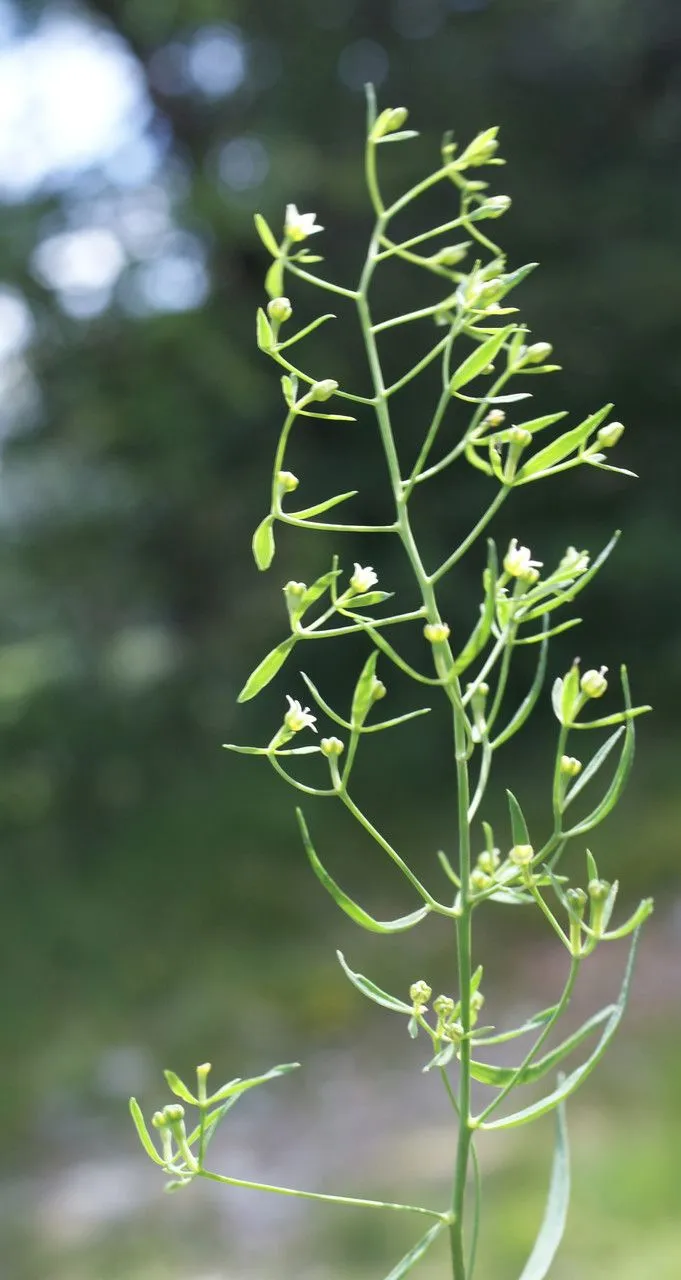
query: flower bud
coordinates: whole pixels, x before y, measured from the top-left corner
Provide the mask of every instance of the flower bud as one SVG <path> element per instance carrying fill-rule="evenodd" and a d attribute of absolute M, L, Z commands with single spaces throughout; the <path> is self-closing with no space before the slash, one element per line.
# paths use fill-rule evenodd
<path fill-rule="evenodd" d="M 601 427 L 597 433 L 596 440 L 599 447 L 604 448 L 610 448 L 617 444 L 621 437 L 625 429 L 623 423 L 616 421 Z"/>
<path fill-rule="evenodd" d="M 450 629 L 447 623 L 439 622 L 440 623 L 425 624 L 423 633 L 427 641 L 433 644 L 442 643 L 446 641 L 450 634 Z"/>
<path fill-rule="evenodd" d="M 508 855 L 510 860 L 516 867 L 525 867 L 530 865 L 534 856 L 534 848 L 529 844 L 519 844 L 512 847 Z"/>
<path fill-rule="evenodd" d="M 582 931 L 580 922 L 583 918 L 588 897 L 584 890 L 580 888 L 569 888 L 566 894 L 567 901 L 574 915 L 569 916 L 569 925 L 570 951 L 574 958 L 582 955 Z"/>
<path fill-rule="evenodd" d="M 590 901 L 590 909 L 589 924 L 594 933 L 601 934 L 607 925 L 605 914 L 607 903 L 610 896 L 612 886 L 606 881 L 595 879 L 588 883 L 588 893 Z"/>
<path fill-rule="evenodd" d="M 484 873 L 489 876 L 493 876 L 500 864 L 500 856 L 497 848 L 483 851 L 477 858 L 477 867 Z"/>
<path fill-rule="evenodd" d="M 532 440 L 532 436 L 530 432 L 519 426 L 513 426 L 509 432 L 509 443 L 523 448 L 530 444 Z"/>
<path fill-rule="evenodd" d="M 298 582 L 291 580 L 284 586 L 283 590 L 286 596 L 294 599 L 302 597 L 307 589 L 306 583 Z"/>
<path fill-rule="evenodd" d="M 485 1002 L 485 997 L 481 991 L 478 990 L 472 993 L 470 1003 L 470 1007 L 472 1015 L 477 1016 L 483 1007 Z"/>
<path fill-rule="evenodd" d="M 533 561 L 529 547 L 518 546 L 517 539 L 513 538 L 510 543 L 503 565 L 505 572 L 513 578 L 526 579 L 532 574 L 532 570 L 542 567 L 542 562 Z"/>
<path fill-rule="evenodd" d="M 493 428 L 497 428 L 501 426 L 505 420 L 506 415 L 503 410 L 493 409 L 484 417 L 482 425 Z"/>
<path fill-rule="evenodd" d="M 602 666 L 599 671 L 592 669 L 585 672 L 581 678 L 580 685 L 582 692 L 591 698 L 600 698 L 606 692 L 608 685 L 605 675 L 608 669 L 606 666 Z"/>
<path fill-rule="evenodd" d="M 527 347 L 524 353 L 524 363 L 534 364 L 538 364 L 542 363 L 550 357 L 553 351 L 552 344 L 545 342 L 538 342 L 532 344 Z"/>
<path fill-rule="evenodd" d="M 377 142 L 389 134 L 398 131 L 406 121 L 408 117 L 408 110 L 402 106 L 397 108 L 387 108 L 380 113 L 370 133 L 370 141 Z"/>
<path fill-rule="evenodd" d="M 566 551 L 559 564 L 558 568 L 561 573 L 565 573 L 569 572 L 575 576 L 582 574 L 588 568 L 590 556 L 587 551 L 578 552 L 575 547 L 569 546 Z"/>
<path fill-rule="evenodd" d="M 456 169 L 464 169 L 469 166 L 480 166 L 486 164 L 495 154 L 499 145 L 497 140 L 498 126 L 482 131 L 467 147 L 455 163 Z"/>
<path fill-rule="evenodd" d="M 471 871 L 470 878 L 470 887 L 476 893 L 482 892 L 491 886 L 492 882 L 491 877 L 487 874 L 478 866 Z"/>
<path fill-rule="evenodd" d="M 560 772 L 567 777 L 575 777 L 581 772 L 582 764 L 577 758 L 562 754 L 560 762 Z"/>
<path fill-rule="evenodd" d="M 470 242 L 464 242 L 444 247 L 431 257 L 431 262 L 438 265 L 449 267 L 455 266 L 464 259 L 468 251 Z"/>
<path fill-rule="evenodd" d="M 322 738 L 320 742 L 320 749 L 322 754 L 326 757 L 339 757 L 342 753 L 344 749 L 344 743 L 335 736 L 326 738 Z"/>
<path fill-rule="evenodd" d="M 299 480 L 294 474 L 289 471 L 282 470 L 277 473 L 277 483 L 281 493 L 290 493 L 296 490 L 299 485 Z"/>
<path fill-rule="evenodd" d="M 588 899 L 587 893 L 581 888 L 577 887 L 573 888 L 569 888 L 566 893 L 566 898 L 570 906 L 580 917 L 583 915 Z"/>
<path fill-rule="evenodd" d="M 172 1124 L 183 1120 L 185 1115 L 185 1108 L 179 1103 L 169 1103 L 164 1107 L 163 1112 L 166 1122 Z"/>
<path fill-rule="evenodd" d="M 286 322 L 292 316 L 292 307 L 290 301 L 287 297 L 281 296 L 270 300 L 267 306 L 267 311 L 270 318 L 279 324 Z"/>
<path fill-rule="evenodd" d="M 455 1003 L 452 998 L 443 994 L 439 994 L 433 1002 L 433 1011 L 437 1014 L 439 1019 L 443 1021 L 454 1013 Z"/>
<path fill-rule="evenodd" d="M 608 882 L 600 879 L 592 879 L 588 885 L 588 894 L 592 903 L 597 903 L 604 902 L 607 898 L 610 892 L 611 886 Z"/>
<path fill-rule="evenodd" d="M 163 1111 L 156 1110 L 152 1116 L 151 1121 L 153 1127 L 159 1130 L 164 1128 L 167 1123 L 167 1119 Z"/>
<path fill-rule="evenodd" d="M 498 195 L 487 198 L 470 216 L 470 220 L 480 220 L 484 218 L 496 218 L 501 216 L 507 212 L 511 205 L 511 197 L 507 195 Z"/>
<path fill-rule="evenodd" d="M 423 1012 L 425 1007 L 430 999 L 432 994 L 432 988 L 423 980 L 418 980 L 412 984 L 409 990 L 409 995 L 415 1007 L 419 1007 L 419 1012 Z"/>
<path fill-rule="evenodd" d="M 375 678 L 372 684 L 370 696 L 372 703 L 383 699 L 386 695 L 387 689 L 384 683 L 379 679 Z"/>
<path fill-rule="evenodd" d="M 339 384 L 335 379 L 323 379 L 323 380 L 313 383 L 308 394 L 312 400 L 319 401 L 325 401 L 329 399 L 337 392 Z"/>

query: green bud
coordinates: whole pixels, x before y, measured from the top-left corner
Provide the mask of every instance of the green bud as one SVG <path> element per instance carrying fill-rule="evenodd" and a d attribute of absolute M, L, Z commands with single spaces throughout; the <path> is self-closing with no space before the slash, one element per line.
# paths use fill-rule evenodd
<path fill-rule="evenodd" d="M 423 633 L 427 641 L 433 644 L 442 643 L 446 641 L 450 634 L 450 629 L 447 623 L 439 622 L 440 623 L 429 624 L 425 624 Z"/>
<path fill-rule="evenodd" d="M 452 998 L 443 994 L 439 994 L 433 1002 L 433 1011 L 437 1014 L 439 1019 L 443 1021 L 454 1013 L 455 1003 Z"/>
<path fill-rule="evenodd" d="M 497 140 L 498 126 L 479 133 L 455 162 L 455 168 L 464 169 L 470 166 L 480 166 L 486 164 L 495 154 L 499 145 Z"/>
<path fill-rule="evenodd" d="M 506 414 L 501 410 L 497 409 L 493 409 L 484 417 L 482 425 L 493 428 L 497 428 L 501 426 L 505 420 Z"/>
<path fill-rule="evenodd" d="M 472 211 L 469 215 L 470 221 L 482 220 L 486 218 L 498 218 L 507 212 L 511 205 L 511 197 L 507 195 L 499 195 L 490 197 L 484 201 L 477 209 Z"/>
<path fill-rule="evenodd" d="M 277 483 L 281 493 L 290 493 L 296 490 L 299 485 L 299 480 L 294 474 L 289 471 L 282 470 L 277 473 Z"/>
<path fill-rule="evenodd" d="M 510 444 L 524 448 L 532 442 L 532 436 L 530 432 L 519 426 L 511 427 L 509 434 L 509 442 Z"/>
<path fill-rule="evenodd" d="M 582 939 L 582 930 L 580 924 L 583 917 L 588 896 L 582 888 L 569 888 L 566 894 L 567 902 L 576 916 L 571 915 L 569 919 L 569 928 L 570 950 L 573 957 L 581 956 L 583 950 Z"/>
<path fill-rule="evenodd" d="M 387 108 L 380 113 L 370 133 L 370 140 L 377 143 L 382 138 L 391 133 L 398 131 L 404 124 L 408 117 L 408 110 L 402 106 L 397 108 Z"/>
<path fill-rule="evenodd" d="M 477 990 L 471 995 L 470 1005 L 471 1013 L 477 1015 L 483 1007 L 485 1002 L 485 998 L 481 991 Z"/>
<path fill-rule="evenodd" d="M 322 754 L 326 757 L 339 757 L 342 753 L 344 749 L 344 743 L 336 737 L 333 736 L 328 738 L 322 738 L 320 742 L 320 749 Z"/>
<path fill-rule="evenodd" d="M 487 874 L 478 866 L 471 871 L 470 878 L 470 885 L 472 890 L 476 893 L 482 892 L 491 886 L 492 880 L 489 874 Z"/>
<path fill-rule="evenodd" d="M 387 693 L 387 689 L 384 683 L 380 680 L 375 678 L 372 684 L 370 696 L 372 703 L 383 699 Z"/>
<path fill-rule="evenodd" d="M 287 297 L 281 296 L 270 300 L 267 306 L 267 311 L 270 318 L 277 323 L 281 324 L 287 321 L 292 316 L 292 307 L 290 301 Z"/>
<path fill-rule="evenodd" d="M 323 380 L 313 383 L 308 394 L 313 401 L 326 401 L 332 397 L 338 389 L 339 383 L 333 379 L 323 379 Z"/>
<path fill-rule="evenodd" d="M 569 888 L 566 893 L 566 898 L 569 904 L 574 911 L 582 917 L 588 900 L 587 894 L 582 888 L 576 887 L 574 888 Z"/>
<path fill-rule="evenodd" d="M 584 673 L 580 682 L 580 687 L 583 693 L 592 698 L 600 698 L 606 692 L 608 685 L 605 675 L 608 669 L 606 666 L 602 666 L 599 671 L 591 669 Z"/>
<path fill-rule="evenodd" d="M 596 438 L 598 446 L 602 448 L 611 448 L 617 444 L 625 430 L 624 425 L 620 422 L 613 422 L 600 428 L 597 434 Z"/>
<path fill-rule="evenodd" d="M 184 1119 L 185 1113 L 184 1107 L 179 1103 L 169 1103 L 164 1107 L 163 1112 L 167 1123 L 176 1123 Z"/>
<path fill-rule="evenodd" d="M 440 250 L 431 257 L 431 261 L 435 264 L 450 267 L 455 266 L 464 259 L 467 254 L 469 248 L 470 242 L 463 242 L 445 247 Z"/>
<path fill-rule="evenodd" d="M 592 879 L 588 885 L 588 893 L 590 901 L 590 909 L 589 924 L 594 933 L 600 935 L 608 925 L 605 916 L 606 906 L 610 895 L 612 886 L 606 881 L 598 879 Z"/>
<path fill-rule="evenodd" d="M 488 876 L 492 877 L 500 865 L 500 856 L 497 848 L 483 851 L 477 858 L 477 867 Z"/>
<path fill-rule="evenodd" d="M 553 351 L 552 345 L 547 342 L 538 342 L 528 346 L 524 353 L 524 363 L 534 364 L 538 364 L 542 363 L 550 357 Z"/>
<path fill-rule="evenodd" d="M 295 599 L 302 597 L 307 589 L 306 583 L 298 582 L 291 580 L 284 586 L 283 590 L 286 595 Z"/>
<path fill-rule="evenodd" d="M 560 762 L 560 770 L 562 774 L 568 777 L 575 777 L 581 772 L 582 764 L 577 758 L 566 755 L 562 755 Z"/>
<path fill-rule="evenodd" d="M 592 903 L 600 903 L 605 901 L 610 893 L 611 885 L 606 881 L 599 879 L 592 879 L 588 885 L 588 894 Z"/>
<path fill-rule="evenodd" d="M 163 1129 L 167 1123 L 167 1118 L 163 1111 L 156 1110 L 154 1113 L 151 1120 L 152 1126 L 158 1130 Z"/>
<path fill-rule="evenodd" d="M 409 996 L 415 1006 L 420 1006 L 421 1012 L 431 998 L 432 992 L 432 988 L 423 980 L 419 980 L 412 984 L 409 990 Z"/>
<path fill-rule="evenodd" d="M 521 844 L 513 846 L 509 853 L 509 859 L 515 866 L 520 867 L 529 866 L 532 862 L 534 855 L 534 848 L 529 844 Z"/>

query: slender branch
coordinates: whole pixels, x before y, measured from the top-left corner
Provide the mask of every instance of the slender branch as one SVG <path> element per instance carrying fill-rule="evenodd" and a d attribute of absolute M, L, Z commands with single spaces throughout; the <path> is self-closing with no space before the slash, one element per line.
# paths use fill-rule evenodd
<path fill-rule="evenodd" d="M 377 1201 L 360 1198 L 305 1191 L 231 1177 L 199 1169 L 195 1175 L 221 1184 L 299 1198 L 343 1205 L 350 1207 L 363 1207 L 375 1209 L 385 1209 L 393 1211 L 415 1213 L 432 1217 L 444 1223 L 448 1222 L 448 1215 L 425 1207 Z"/>

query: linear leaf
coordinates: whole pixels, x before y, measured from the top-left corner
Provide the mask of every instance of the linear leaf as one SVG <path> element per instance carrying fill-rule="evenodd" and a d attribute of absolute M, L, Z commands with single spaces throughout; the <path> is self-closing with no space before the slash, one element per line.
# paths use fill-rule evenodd
<path fill-rule="evenodd" d="M 592 759 L 575 782 L 564 801 L 563 808 L 567 807 L 591 780 L 603 764 L 621 736 L 626 731 L 623 724 L 612 733 L 595 754 Z"/>
<path fill-rule="evenodd" d="M 270 266 L 266 274 L 265 281 L 265 290 L 270 298 L 280 297 L 283 293 L 284 279 L 284 269 L 282 259 L 276 258 Z"/>
<path fill-rule="evenodd" d="M 517 472 L 516 483 L 520 483 L 551 468 L 561 462 L 584 444 L 613 408 L 613 404 L 608 404 L 532 456 Z"/>
<path fill-rule="evenodd" d="M 285 513 L 299 519 L 306 519 L 318 515 L 347 500 L 357 495 L 358 490 L 354 490 L 339 494 L 310 507 L 300 510 Z"/>
<path fill-rule="evenodd" d="M 256 338 L 259 349 L 267 353 L 272 352 L 274 345 L 274 336 L 272 327 L 266 314 L 262 308 L 258 308 L 257 314 Z"/>
<path fill-rule="evenodd" d="M 166 1069 L 163 1074 L 170 1089 L 175 1095 L 191 1105 L 198 1105 L 198 1100 L 174 1071 Z"/>
<path fill-rule="evenodd" d="M 551 1111 L 574 1092 L 599 1062 L 616 1032 L 626 1007 L 638 940 L 640 933 L 640 928 L 634 933 L 620 995 L 607 1022 L 596 1047 L 588 1059 L 566 1077 L 553 1092 L 522 1110 L 500 1119 L 482 1123 L 480 1127 L 485 1130 L 503 1129 L 515 1127 L 530 1122 Z"/>
<path fill-rule="evenodd" d="M 562 594 L 538 606 L 523 614 L 523 623 L 541 616 L 546 612 L 556 608 L 567 602 L 571 602 L 584 589 L 597 573 L 616 545 L 621 535 L 621 531 L 617 530 L 596 558 L 591 566 Z"/>
<path fill-rule="evenodd" d="M 274 677 L 283 665 L 296 643 L 296 636 L 290 636 L 267 654 L 251 674 L 239 694 L 237 701 L 241 703 L 249 700 L 258 694 Z"/>
<path fill-rule="evenodd" d="M 483 585 L 485 592 L 485 597 L 477 623 L 456 660 L 455 667 L 457 673 L 463 672 L 478 655 L 481 651 L 489 637 L 494 619 L 495 607 L 496 584 L 498 573 L 498 562 L 496 546 L 493 540 L 488 539 L 488 556 L 487 565 L 483 575 Z"/>
<path fill-rule="evenodd" d="M 509 807 L 513 841 L 514 845 L 531 844 L 527 824 L 521 807 L 516 797 L 508 788 L 506 791 Z"/>
<path fill-rule="evenodd" d="M 519 1280 L 546 1280 L 564 1234 L 570 1201 L 570 1161 L 565 1108 L 562 1104 L 557 1107 L 556 1126 L 556 1139 L 548 1195 L 543 1219 L 533 1249 Z"/>
<path fill-rule="evenodd" d="M 211 1105 L 222 1101 L 229 1097 L 240 1094 L 263 1083 L 287 1073 L 299 1067 L 300 1063 L 288 1063 L 276 1066 L 260 1076 L 246 1079 L 240 1079 L 232 1081 L 220 1088 L 209 1100 Z"/>
<path fill-rule="evenodd" d="M 376 920 L 346 894 L 327 872 L 317 855 L 312 843 L 304 816 L 300 808 L 295 808 L 304 847 L 313 870 L 322 884 L 339 907 L 356 923 L 367 930 L 383 934 L 395 933 L 407 930 L 422 920 L 430 911 L 428 904 L 409 915 L 391 921 L 383 922 Z"/>
<path fill-rule="evenodd" d="M 276 258 L 280 251 L 277 241 L 266 220 L 262 214 L 257 213 L 253 216 L 256 229 L 261 240 L 266 249 Z"/>
<path fill-rule="evenodd" d="M 584 834 L 600 823 L 611 811 L 618 801 L 623 791 L 633 763 L 635 744 L 635 726 L 633 718 L 629 718 L 626 723 L 623 746 L 617 768 L 605 796 L 586 818 L 570 830 L 569 836 Z M 621 675 L 626 707 L 631 712 L 631 697 L 626 668 L 622 667 Z"/>
<path fill-rule="evenodd" d="M 344 957 L 342 952 L 337 951 L 337 956 L 342 968 L 351 982 L 361 993 L 374 1002 L 392 1011 L 407 1014 L 412 1017 L 413 1011 L 413 1006 L 394 997 L 385 992 L 370 980 L 362 975 L 351 970 Z"/>
<path fill-rule="evenodd" d="M 129 1107 L 131 1116 L 141 1143 L 146 1153 L 153 1162 L 162 1167 L 164 1167 L 165 1162 L 160 1156 L 154 1145 L 148 1130 L 140 1107 L 136 1099 L 132 1096 L 129 1101 Z"/>
<path fill-rule="evenodd" d="M 535 675 L 531 686 L 526 696 L 502 732 L 492 742 L 492 749 L 495 750 L 512 736 L 519 731 L 531 713 L 537 701 L 543 685 L 546 670 L 548 650 L 548 639 L 547 624 L 545 623 Z"/>
<path fill-rule="evenodd" d="M 475 1037 L 472 1042 L 475 1047 L 482 1045 L 490 1045 L 504 1043 L 529 1033 L 541 1027 L 552 1018 L 556 1011 L 557 1006 L 553 1005 L 536 1013 L 520 1026 L 507 1031 L 479 1039 Z"/>
<path fill-rule="evenodd" d="M 458 389 L 470 382 L 491 364 L 508 336 L 513 332 L 514 326 L 510 325 L 501 329 L 483 343 L 465 359 L 453 375 L 449 385 L 450 393 L 454 394 Z"/>
<path fill-rule="evenodd" d="M 607 1018 L 612 1014 L 615 1006 L 609 1005 L 594 1015 L 569 1037 L 540 1059 L 528 1065 L 517 1081 L 518 1085 L 533 1083 L 555 1068 L 560 1062 L 572 1052 Z M 503 1087 L 516 1077 L 516 1068 L 506 1067 L 476 1061 L 471 1063 L 471 1073 L 478 1082 L 497 1087 Z"/>
<path fill-rule="evenodd" d="M 353 727 L 362 725 L 372 705 L 373 700 L 372 695 L 375 679 L 375 673 L 378 656 L 378 650 L 373 650 L 366 662 L 361 672 L 354 691 L 351 712 L 351 720 Z"/>
<path fill-rule="evenodd" d="M 444 1229 L 445 1223 L 436 1223 L 401 1260 L 384 1279 L 387 1280 L 401 1280 L 416 1264 L 423 1256 L 427 1250 Z"/>

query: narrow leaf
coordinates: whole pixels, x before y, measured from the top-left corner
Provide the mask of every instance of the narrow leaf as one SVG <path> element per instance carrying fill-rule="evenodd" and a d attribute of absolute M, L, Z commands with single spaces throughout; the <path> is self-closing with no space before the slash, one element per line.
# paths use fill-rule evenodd
<path fill-rule="evenodd" d="M 564 810 L 568 806 L 591 780 L 603 764 L 621 736 L 625 731 L 623 724 L 604 742 L 587 766 L 576 780 L 566 797 L 563 806 Z"/>
<path fill-rule="evenodd" d="M 609 1005 L 588 1019 L 582 1026 L 563 1042 L 541 1058 L 529 1064 L 517 1081 L 518 1085 L 532 1084 L 554 1069 L 560 1062 L 577 1048 L 591 1033 L 598 1026 L 613 1013 L 615 1006 Z M 476 1080 L 489 1086 L 503 1087 L 516 1077 L 516 1068 L 506 1067 L 476 1061 L 471 1063 L 471 1073 Z"/>
<path fill-rule="evenodd" d="M 400 1280 L 411 1271 L 424 1255 L 444 1228 L 445 1223 L 436 1223 L 401 1260 L 384 1280 Z"/>
<path fill-rule="evenodd" d="M 129 1101 L 129 1109 L 140 1141 L 146 1153 L 153 1162 L 162 1167 L 164 1167 L 165 1162 L 160 1156 L 154 1145 L 146 1125 L 140 1106 L 135 1098 L 131 1097 Z"/>
<path fill-rule="evenodd" d="M 266 655 L 249 677 L 236 700 L 241 703 L 249 700 L 258 694 L 274 677 L 283 665 L 293 648 L 297 637 L 290 636 Z"/>
<path fill-rule="evenodd" d="M 519 1280 L 546 1280 L 565 1232 L 570 1198 L 570 1163 L 565 1108 L 562 1104 L 557 1107 L 556 1124 L 556 1139 L 548 1195 L 543 1219 L 533 1249 Z"/>
<path fill-rule="evenodd" d="M 397 933 L 411 928 L 429 914 L 431 908 L 427 905 L 408 915 L 394 920 L 385 922 L 377 921 L 347 895 L 330 876 L 319 859 L 313 846 L 302 810 L 296 808 L 296 814 L 304 847 L 313 870 L 320 881 L 339 907 L 357 924 L 370 931 L 383 934 Z"/>
<path fill-rule="evenodd" d="M 601 801 L 586 818 L 570 831 L 570 836 L 584 834 L 600 823 L 611 811 L 618 801 L 623 791 L 633 763 L 635 744 L 635 727 L 633 719 L 629 718 L 626 723 L 623 746 L 617 768 L 607 792 Z M 627 710 L 631 711 L 631 700 L 626 668 L 622 667 L 622 682 Z"/>
<path fill-rule="evenodd" d="M 508 788 L 506 791 L 509 807 L 511 822 L 513 845 L 531 844 L 527 825 L 521 807 L 516 797 Z"/>
<path fill-rule="evenodd" d="M 254 221 L 257 232 L 265 248 L 276 258 L 279 254 L 280 250 L 276 240 L 265 218 L 259 213 L 254 214 Z"/>
<path fill-rule="evenodd" d="M 454 374 L 450 382 L 450 393 L 454 394 L 457 390 L 470 382 L 491 364 L 502 347 L 504 342 L 513 331 L 513 326 L 505 326 L 481 345 L 464 360 Z"/>
<path fill-rule="evenodd" d="M 638 928 L 633 937 L 623 982 L 619 997 L 607 1022 L 596 1047 L 588 1059 L 565 1078 L 552 1093 L 520 1111 L 494 1121 L 483 1122 L 480 1127 L 487 1130 L 512 1128 L 532 1121 L 549 1112 L 574 1093 L 584 1080 L 591 1072 L 603 1056 L 621 1021 L 627 1002 L 640 930 Z"/>
<path fill-rule="evenodd" d="M 597 573 L 616 545 L 621 535 L 619 530 L 616 530 L 612 537 L 596 558 L 593 563 L 565 592 L 554 599 L 540 605 L 523 616 L 523 621 L 527 622 L 541 616 L 546 612 L 561 606 L 564 602 L 571 602 L 584 589 Z"/>
<path fill-rule="evenodd" d="M 255 562 L 259 570 L 264 571 L 270 567 L 275 553 L 275 542 L 273 530 L 273 516 L 267 515 L 257 527 L 252 539 L 252 549 Z"/>
<path fill-rule="evenodd" d="M 332 569 L 319 577 L 314 583 L 309 586 L 301 598 L 299 606 L 299 617 L 327 591 L 340 573 L 340 569 Z"/>
<path fill-rule="evenodd" d="M 458 674 L 464 671 L 479 654 L 488 640 L 494 619 L 496 596 L 496 585 L 498 573 L 498 562 L 496 546 L 493 540 L 489 538 L 487 565 L 482 578 L 485 597 L 481 608 L 479 620 L 455 661 L 455 669 Z"/>
<path fill-rule="evenodd" d="M 210 1099 L 211 1105 L 222 1101 L 229 1097 L 240 1094 L 298 1068 L 300 1063 L 289 1063 L 276 1066 L 260 1076 L 242 1080 L 231 1081 L 216 1092 Z"/>
<path fill-rule="evenodd" d="M 541 646 L 533 683 L 528 693 L 504 729 L 492 742 L 492 749 L 495 750 L 506 741 L 517 733 L 529 717 L 537 701 L 543 685 L 547 663 L 548 647 L 548 634 L 545 626 L 541 641 Z"/>
<path fill-rule="evenodd" d="M 265 279 L 265 290 L 270 298 L 282 297 L 284 280 L 284 271 L 282 259 L 276 259 L 272 263 L 267 272 Z"/>
<path fill-rule="evenodd" d="M 351 598 L 345 608 L 351 611 L 357 608 L 367 608 L 384 602 L 393 597 L 395 593 L 378 590 L 370 592 L 359 594 Z"/>
<path fill-rule="evenodd" d="M 191 1105 L 198 1105 L 198 1100 L 174 1071 L 166 1069 L 163 1074 L 170 1089 L 175 1095 Z"/>
<path fill-rule="evenodd" d="M 519 483 L 553 467 L 564 460 L 572 453 L 584 445 L 591 435 L 599 426 L 612 409 L 612 404 L 608 404 L 532 456 L 517 473 L 516 482 Z"/>
<path fill-rule="evenodd" d="M 354 490 L 336 495 L 313 506 L 300 510 L 287 513 L 298 519 L 307 519 L 321 514 L 335 506 L 357 495 L 358 491 Z"/>
<path fill-rule="evenodd" d="M 260 349 L 268 353 L 272 352 L 275 344 L 273 330 L 266 314 L 262 308 L 258 308 L 257 313 L 256 336 L 257 344 Z"/>
<path fill-rule="evenodd" d="M 505 1032 L 496 1034 L 490 1037 L 486 1036 L 480 1039 L 475 1037 L 473 1041 L 474 1046 L 484 1045 L 488 1046 L 495 1044 L 504 1043 L 540 1028 L 554 1016 L 557 1006 L 554 1005 L 538 1012 L 518 1027 Z"/>
<path fill-rule="evenodd" d="M 375 1003 L 392 1011 L 406 1014 L 411 1017 L 413 1013 L 412 1005 L 398 999 L 385 992 L 370 980 L 362 975 L 351 970 L 347 964 L 341 951 L 337 951 L 337 956 L 342 968 L 353 985 L 363 994 Z"/>
<path fill-rule="evenodd" d="M 356 685 L 352 700 L 351 719 L 353 727 L 362 725 L 373 703 L 372 695 L 374 687 L 376 666 L 378 657 L 378 650 L 374 650 L 366 661 Z"/>

